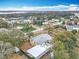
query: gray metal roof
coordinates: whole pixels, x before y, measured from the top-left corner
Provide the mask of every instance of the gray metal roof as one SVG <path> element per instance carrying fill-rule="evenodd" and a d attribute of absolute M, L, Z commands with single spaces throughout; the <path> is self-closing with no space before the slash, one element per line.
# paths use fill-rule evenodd
<path fill-rule="evenodd" d="M 5 28 L 0 28 L 0 32 L 7 32 L 9 30 Z"/>
<path fill-rule="evenodd" d="M 39 35 L 35 37 L 34 36 L 31 40 L 36 43 L 38 44 L 42 44 L 46 42 L 50 42 L 52 39 L 50 35 L 46 34 L 42 34 L 40 35 Z"/>
<path fill-rule="evenodd" d="M 66 25 L 66 27 L 68 31 L 72 31 L 74 27 L 75 28 L 79 28 L 79 25 Z"/>

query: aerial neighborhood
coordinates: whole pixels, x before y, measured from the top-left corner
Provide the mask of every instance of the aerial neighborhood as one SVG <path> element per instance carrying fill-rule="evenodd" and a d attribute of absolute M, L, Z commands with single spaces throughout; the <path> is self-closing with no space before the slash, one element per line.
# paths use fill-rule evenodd
<path fill-rule="evenodd" d="M 70 12 L 66 11 L 62 12 L 58 11 L 54 12 L 53 11 L 49 12 L 44 12 L 42 13 L 38 11 L 39 12 L 33 13 L 22 12 L 18 13 L 19 12 L 8 13 L 0 14 L 0 59 L 73 59 L 71 58 L 76 59 L 78 59 L 79 57 L 79 12 L 72 12 L 72 11 Z"/>

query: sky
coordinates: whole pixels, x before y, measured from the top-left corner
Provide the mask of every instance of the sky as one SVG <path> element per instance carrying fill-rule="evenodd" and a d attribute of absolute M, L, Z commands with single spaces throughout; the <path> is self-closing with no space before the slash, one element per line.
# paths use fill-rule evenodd
<path fill-rule="evenodd" d="M 77 0 L 0 0 L 0 10 L 20 10 L 33 11 L 79 11 L 79 1 Z"/>

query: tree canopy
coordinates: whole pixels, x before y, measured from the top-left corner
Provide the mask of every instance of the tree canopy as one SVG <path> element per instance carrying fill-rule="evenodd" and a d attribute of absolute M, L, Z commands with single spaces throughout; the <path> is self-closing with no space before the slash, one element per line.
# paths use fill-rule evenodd
<path fill-rule="evenodd" d="M 7 22 L 1 19 L 0 20 L 0 28 L 9 28 L 10 26 Z"/>
<path fill-rule="evenodd" d="M 13 29 L 13 30 L 6 32 L 0 32 L 0 41 L 7 42 L 13 43 L 11 44 L 15 46 L 20 46 L 21 43 L 27 40 L 27 36 L 26 38 L 23 32 L 19 30 Z"/>
<path fill-rule="evenodd" d="M 73 51 L 76 46 L 76 42 L 77 40 L 73 34 L 71 33 L 73 32 L 64 31 L 63 31 L 56 33 L 56 34 L 54 38 L 54 49 L 55 59 L 76 59 L 76 55 L 75 55 L 74 51 Z"/>

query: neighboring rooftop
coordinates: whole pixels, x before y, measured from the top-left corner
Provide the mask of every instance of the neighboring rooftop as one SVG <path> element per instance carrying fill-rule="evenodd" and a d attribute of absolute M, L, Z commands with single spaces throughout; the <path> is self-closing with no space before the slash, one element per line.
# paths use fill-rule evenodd
<path fill-rule="evenodd" d="M 5 28 L 0 28 L 0 32 L 7 32 L 9 30 Z"/>
<path fill-rule="evenodd" d="M 51 38 L 52 39 L 50 35 L 46 34 L 42 34 L 40 35 L 39 35 L 35 37 L 34 36 L 31 40 L 37 44 L 42 44 L 46 42 L 51 42 Z"/>
<path fill-rule="evenodd" d="M 75 30 L 79 30 L 79 25 L 66 25 L 67 30 L 70 31 Z"/>

